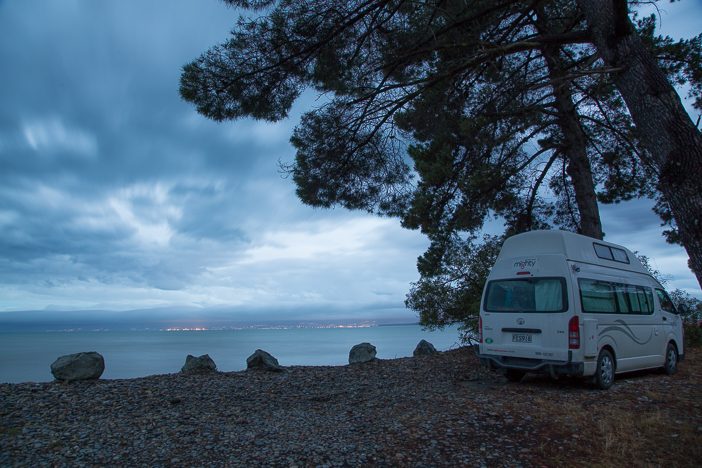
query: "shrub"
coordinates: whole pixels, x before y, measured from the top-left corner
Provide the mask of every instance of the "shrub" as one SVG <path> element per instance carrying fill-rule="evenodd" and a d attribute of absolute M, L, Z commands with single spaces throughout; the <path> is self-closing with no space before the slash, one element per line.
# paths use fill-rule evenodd
<path fill-rule="evenodd" d="M 684 328 L 685 346 L 689 346 L 694 347 L 702 346 L 702 328 L 696 323 L 685 323 Z"/>

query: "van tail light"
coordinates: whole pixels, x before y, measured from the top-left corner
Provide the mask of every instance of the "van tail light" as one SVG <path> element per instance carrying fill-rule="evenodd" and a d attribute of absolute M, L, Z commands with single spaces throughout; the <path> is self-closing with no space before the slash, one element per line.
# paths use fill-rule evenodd
<path fill-rule="evenodd" d="M 571 318 L 568 324 L 568 349 L 580 349 L 580 336 L 579 321 L 579 317 L 576 315 Z"/>
<path fill-rule="evenodd" d="M 479 327 L 478 333 L 479 331 L 478 340 L 479 338 L 479 343 L 482 343 L 483 341 L 483 331 L 482 318 L 483 317 L 479 316 Z"/>

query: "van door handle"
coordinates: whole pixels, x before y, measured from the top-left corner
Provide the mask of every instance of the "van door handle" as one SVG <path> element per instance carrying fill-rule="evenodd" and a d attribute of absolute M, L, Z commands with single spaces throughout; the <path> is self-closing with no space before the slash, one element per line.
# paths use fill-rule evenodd
<path fill-rule="evenodd" d="M 667 317 L 663 316 L 662 319 L 663 321 L 667 321 Z"/>

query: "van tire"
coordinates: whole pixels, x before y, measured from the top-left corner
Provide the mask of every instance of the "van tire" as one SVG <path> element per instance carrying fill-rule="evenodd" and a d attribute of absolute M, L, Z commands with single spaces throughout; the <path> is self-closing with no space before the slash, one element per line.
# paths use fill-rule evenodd
<path fill-rule="evenodd" d="M 524 376 L 525 376 L 526 372 L 520 370 L 514 369 L 506 369 L 505 372 L 505 376 L 509 382 L 520 382 Z"/>
<path fill-rule="evenodd" d="M 606 349 L 602 349 L 599 354 L 597 361 L 597 365 L 596 372 L 593 379 L 593 382 L 596 388 L 603 390 L 609 389 L 613 385 L 616 366 L 612 353 Z"/>
<path fill-rule="evenodd" d="M 676 348 L 672 343 L 668 343 L 665 356 L 665 362 L 663 367 L 663 371 L 668 375 L 674 375 L 677 371 L 678 356 Z"/>

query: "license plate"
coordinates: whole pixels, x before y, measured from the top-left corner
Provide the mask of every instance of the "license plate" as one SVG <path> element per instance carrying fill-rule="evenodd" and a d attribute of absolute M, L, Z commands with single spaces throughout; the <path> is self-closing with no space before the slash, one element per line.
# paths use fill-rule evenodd
<path fill-rule="evenodd" d="M 512 342 L 523 343 L 531 343 L 532 341 L 532 335 L 528 334 L 513 334 L 512 337 Z"/>

